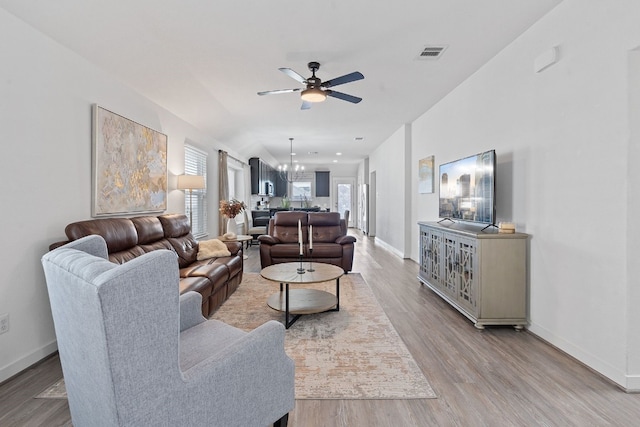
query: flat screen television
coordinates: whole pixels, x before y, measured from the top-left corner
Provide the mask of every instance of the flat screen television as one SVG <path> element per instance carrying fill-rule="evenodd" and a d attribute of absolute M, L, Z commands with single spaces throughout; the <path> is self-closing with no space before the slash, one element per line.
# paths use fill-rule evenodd
<path fill-rule="evenodd" d="M 439 216 L 444 219 L 466 221 L 487 224 L 495 224 L 495 210 L 496 203 L 495 194 L 496 158 L 495 150 L 491 150 L 468 157 L 440 165 L 439 170 Z"/>

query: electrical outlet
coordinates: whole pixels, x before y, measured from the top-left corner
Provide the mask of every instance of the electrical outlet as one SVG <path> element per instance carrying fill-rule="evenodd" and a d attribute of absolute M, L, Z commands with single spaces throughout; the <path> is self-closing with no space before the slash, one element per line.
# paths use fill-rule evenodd
<path fill-rule="evenodd" d="M 0 315 L 0 335 L 9 331 L 9 315 L 10 314 L 7 313 Z"/>

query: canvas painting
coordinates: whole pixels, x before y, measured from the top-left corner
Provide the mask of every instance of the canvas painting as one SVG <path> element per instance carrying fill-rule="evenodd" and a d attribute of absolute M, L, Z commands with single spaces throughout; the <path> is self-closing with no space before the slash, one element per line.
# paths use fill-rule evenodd
<path fill-rule="evenodd" d="M 93 217 L 129 214 L 161 212 L 167 209 L 167 136 L 98 106 L 94 104 L 93 119 L 93 199 L 92 213 Z"/>
<path fill-rule="evenodd" d="M 418 187 L 419 193 L 423 194 L 428 193 L 434 193 L 434 156 L 430 156 L 419 160 L 418 173 L 419 174 Z"/>

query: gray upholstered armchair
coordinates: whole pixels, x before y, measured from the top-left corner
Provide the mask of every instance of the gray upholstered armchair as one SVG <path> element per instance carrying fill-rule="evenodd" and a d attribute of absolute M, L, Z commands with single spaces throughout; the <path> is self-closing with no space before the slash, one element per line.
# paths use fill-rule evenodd
<path fill-rule="evenodd" d="M 42 261 L 45 273 L 73 424 L 77 426 L 93 425 L 116 426 L 249 426 L 286 425 L 288 412 L 294 407 L 294 363 L 284 352 L 284 327 L 278 322 L 270 321 L 248 333 L 202 316 L 200 295 L 192 291 L 179 296 L 179 276 L 176 255 L 168 250 L 153 251 L 121 265 L 108 262 L 106 242 L 99 236 L 92 235 L 75 241 L 44 255 Z"/>

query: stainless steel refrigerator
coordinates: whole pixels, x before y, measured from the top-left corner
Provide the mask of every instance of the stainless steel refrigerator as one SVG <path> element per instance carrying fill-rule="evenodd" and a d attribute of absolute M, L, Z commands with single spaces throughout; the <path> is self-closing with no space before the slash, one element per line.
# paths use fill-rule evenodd
<path fill-rule="evenodd" d="M 362 184 L 360 189 L 359 204 L 359 218 L 360 228 L 363 233 L 368 234 L 369 230 L 368 224 L 369 206 L 368 194 L 369 190 L 369 184 Z"/>

